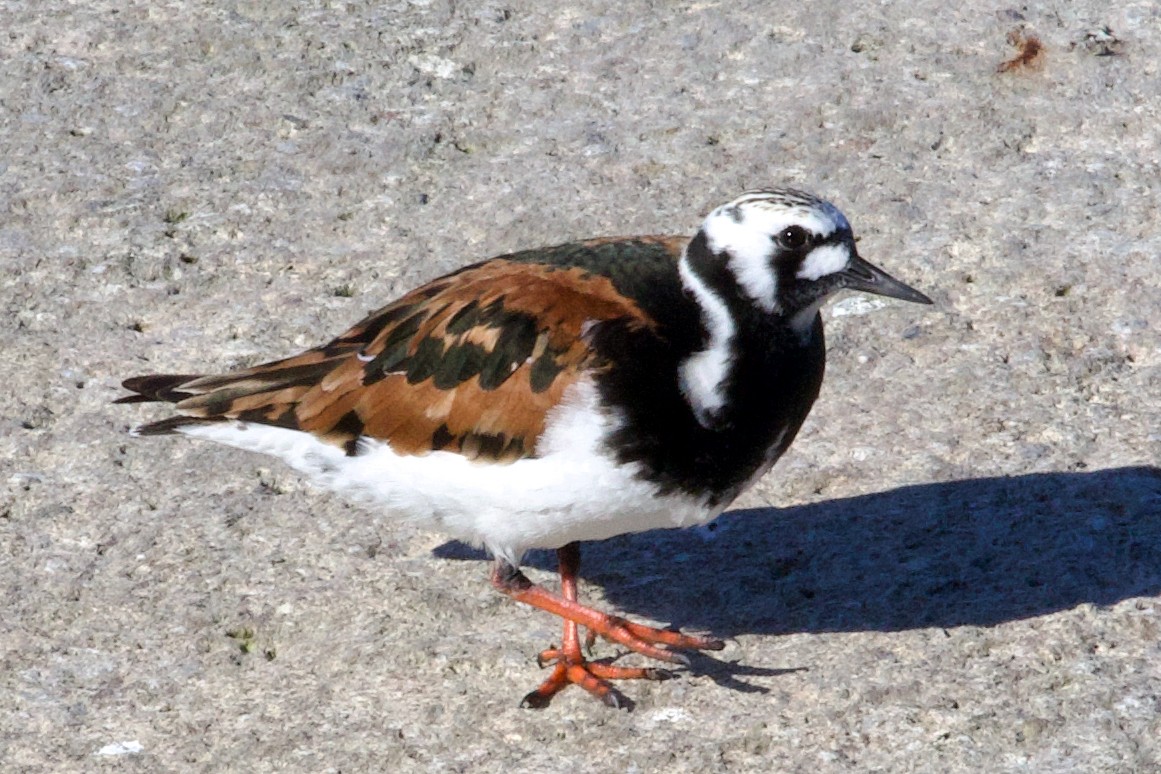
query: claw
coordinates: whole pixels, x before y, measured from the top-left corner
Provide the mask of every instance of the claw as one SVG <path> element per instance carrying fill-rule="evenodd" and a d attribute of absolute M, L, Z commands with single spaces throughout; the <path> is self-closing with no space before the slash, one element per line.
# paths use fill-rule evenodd
<path fill-rule="evenodd" d="M 670 670 L 659 668 L 647 668 L 645 671 L 644 679 L 659 681 L 663 681 L 677 678 L 678 674 Z"/>
<path fill-rule="evenodd" d="M 551 696 L 543 696 L 537 691 L 532 691 L 523 698 L 520 704 L 520 708 L 533 709 L 543 709 L 549 706 Z"/>

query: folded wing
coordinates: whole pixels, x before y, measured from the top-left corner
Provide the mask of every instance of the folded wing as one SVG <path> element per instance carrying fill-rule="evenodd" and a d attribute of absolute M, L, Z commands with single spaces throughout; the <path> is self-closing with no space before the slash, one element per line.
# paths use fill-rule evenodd
<path fill-rule="evenodd" d="M 117 402 L 160 401 L 174 403 L 179 415 L 139 427 L 138 434 L 170 434 L 190 425 L 226 421 L 254 422 L 305 431 L 356 454 L 360 437 L 385 441 L 399 454 L 419 454 L 442 449 L 489 461 L 509 461 L 533 455 L 550 410 L 561 401 L 568 387 L 589 373 L 609 366 L 591 344 L 594 327 L 613 320 L 638 328 L 650 328 L 650 321 L 633 301 L 618 293 L 608 278 L 578 268 L 509 261 L 502 258 L 478 264 L 432 282 L 377 311 L 328 344 L 279 361 L 221 375 L 149 375 L 125 380 L 124 386 L 135 393 Z"/>

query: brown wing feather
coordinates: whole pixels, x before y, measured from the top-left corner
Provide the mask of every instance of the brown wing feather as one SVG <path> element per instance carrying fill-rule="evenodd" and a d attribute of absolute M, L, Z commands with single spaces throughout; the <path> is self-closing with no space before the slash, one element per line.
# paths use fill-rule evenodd
<path fill-rule="evenodd" d="M 177 409 L 192 422 L 234 419 L 277 425 L 311 432 L 354 453 L 360 435 L 387 441 L 397 453 L 420 454 L 442 448 L 473 458 L 511 460 L 532 455 L 550 409 L 559 403 L 565 390 L 587 371 L 605 366 L 589 344 L 588 330 L 597 322 L 621 319 L 638 328 L 652 324 L 634 302 L 618 293 L 609 279 L 581 270 L 493 259 L 432 282 L 377 311 L 328 344 L 293 357 L 228 374 L 196 377 L 140 377 L 125 383 L 132 389 L 147 388 L 144 399 L 175 399 Z M 180 426 L 181 417 L 142 427 L 141 432 L 170 432 Z"/>

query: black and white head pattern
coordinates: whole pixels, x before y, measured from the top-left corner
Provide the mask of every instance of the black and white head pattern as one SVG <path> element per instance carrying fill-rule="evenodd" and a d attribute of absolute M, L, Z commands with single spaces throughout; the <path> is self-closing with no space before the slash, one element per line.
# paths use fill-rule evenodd
<path fill-rule="evenodd" d="M 762 310 L 772 314 L 783 311 L 779 291 L 779 278 L 814 281 L 845 269 L 852 258 L 851 228 L 846 218 L 833 204 L 809 194 L 791 189 L 772 189 L 749 192 L 709 213 L 702 227 L 709 252 L 723 261 L 743 292 Z"/>
<path fill-rule="evenodd" d="M 705 348 L 691 355 L 681 366 L 681 386 L 702 423 L 709 424 L 725 402 L 725 391 L 738 323 L 737 307 L 745 304 L 770 315 L 786 315 L 788 324 L 804 335 L 808 334 L 818 307 L 838 284 L 825 281 L 845 270 L 856 255 L 851 228 L 846 218 L 834 205 L 805 192 L 782 188 L 750 191 L 710 212 L 679 265 L 683 283 L 701 307 L 708 337 Z"/>

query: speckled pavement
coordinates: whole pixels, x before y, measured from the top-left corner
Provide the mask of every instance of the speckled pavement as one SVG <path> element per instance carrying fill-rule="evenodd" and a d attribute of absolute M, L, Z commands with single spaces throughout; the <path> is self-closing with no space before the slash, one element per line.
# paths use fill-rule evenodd
<path fill-rule="evenodd" d="M 1161 8 L 1155 2 L 1059 2 L 1050 9 L 982 3 L 569 2 L 224 4 L 0 1 L 0 312 L 6 383 L 0 394 L 0 762 L 3 772 L 135 771 L 786 772 L 1145 772 L 1161 770 Z M 679 681 L 625 686 L 635 711 L 613 712 L 573 689 L 539 713 L 516 706 L 540 678 L 533 655 L 560 635 L 555 620 L 496 595 L 482 554 L 318 492 L 274 461 L 183 439 L 130 439 L 127 429 L 159 412 L 112 404 L 122 378 L 146 371 L 227 370 L 319 343 L 418 282 L 496 253 L 599 235 L 693 231 L 706 211 L 751 186 L 792 183 L 829 197 L 850 217 L 866 257 L 933 296 L 934 308 L 847 295 L 825 309 L 830 354 L 822 398 L 789 455 L 711 529 L 632 535 L 585 547 L 582 595 L 624 614 L 730 638 L 725 652 L 698 657 Z M 551 582 L 550 556 L 534 554 L 529 574 Z"/>

